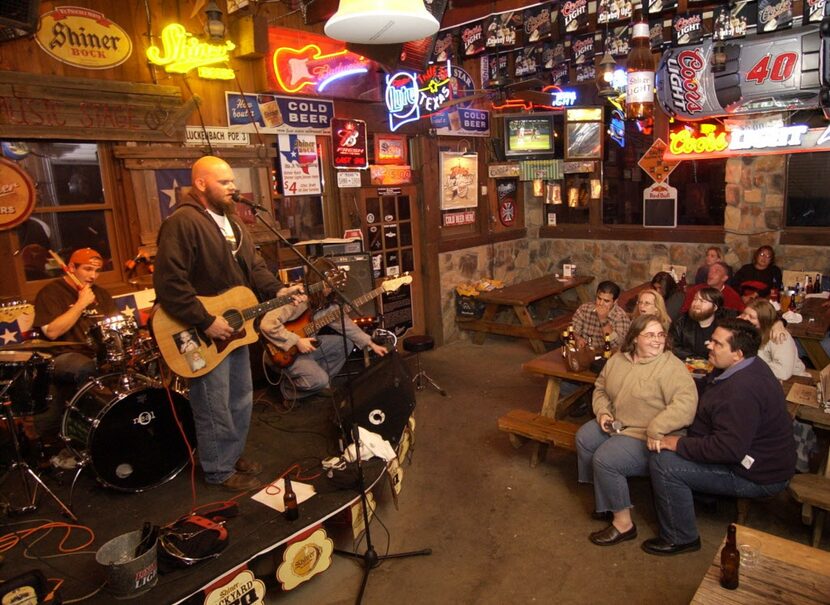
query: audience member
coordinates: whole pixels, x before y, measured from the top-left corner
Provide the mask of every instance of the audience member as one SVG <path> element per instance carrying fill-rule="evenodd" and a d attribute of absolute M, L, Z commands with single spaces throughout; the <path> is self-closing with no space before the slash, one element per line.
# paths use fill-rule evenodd
<path fill-rule="evenodd" d="M 782 288 L 782 270 L 775 263 L 775 253 L 772 247 L 768 245 L 763 245 L 756 250 L 753 256 L 752 263 L 746 264 L 741 267 L 729 281 L 730 285 L 735 289 L 739 289 L 744 282 L 759 281 L 767 285 L 768 288 Z"/>
<path fill-rule="evenodd" d="M 581 347 L 588 346 L 596 348 L 602 347 L 606 336 L 609 336 L 612 347 L 616 347 L 628 331 L 630 320 L 625 311 L 616 304 L 620 294 L 620 287 L 612 281 L 603 281 L 597 286 L 595 302 L 582 304 L 573 315 L 573 325 L 577 344 Z"/>
<path fill-rule="evenodd" d="M 642 315 L 657 315 L 661 322 L 667 326 L 671 324 L 672 321 L 667 312 L 663 298 L 659 292 L 653 289 L 646 289 L 639 292 L 634 310 L 632 316 L 632 320 Z"/>
<path fill-rule="evenodd" d="M 709 353 L 707 344 L 719 321 L 726 313 L 723 307 L 723 298 L 720 292 L 714 288 L 705 287 L 695 292 L 690 309 L 676 320 L 672 325 L 670 331 L 674 353 L 681 359 L 692 358 L 707 358 Z"/>
<path fill-rule="evenodd" d="M 758 357 L 764 360 L 779 380 L 788 380 L 793 374 L 802 374 L 805 370 L 805 366 L 798 355 L 795 341 L 786 330 L 783 330 L 783 337 L 779 339 L 771 338 L 775 323 L 781 323 L 772 304 L 765 300 L 759 299 L 750 302 L 739 317 L 749 322 L 759 330 L 761 337 L 761 343 L 758 353 Z"/>
<path fill-rule="evenodd" d="M 739 291 L 742 300 L 745 305 L 749 304 L 752 301 L 762 299 L 768 299 L 770 294 L 770 288 L 762 282 L 754 281 L 746 281 L 741 284 Z"/>
<path fill-rule="evenodd" d="M 796 457 L 791 423 L 782 389 L 770 368 L 756 356 L 761 340 L 758 330 L 748 322 L 738 319 L 726 319 L 716 328 L 709 345 L 709 359 L 716 368 L 714 379 L 702 396 L 693 422 L 686 436 L 665 435 L 653 449 L 658 453 L 650 458 L 649 466 L 659 526 L 659 536 L 643 542 L 642 547 L 649 554 L 670 555 L 699 550 L 700 546 L 693 501 L 693 492 L 748 498 L 771 496 L 783 490 L 794 473 Z"/>
<path fill-rule="evenodd" d="M 651 281 L 651 287 L 660 293 L 663 298 L 668 315 L 673 322 L 680 315 L 680 311 L 684 298 L 684 293 L 678 289 L 676 282 L 670 273 L 662 271 L 655 274 Z"/>
<path fill-rule="evenodd" d="M 634 320 L 624 339 L 619 352 L 610 359 L 597 378 L 593 398 L 593 409 L 597 420 L 584 424 L 576 433 L 578 459 L 578 481 L 594 484 L 595 504 L 594 518 L 612 521 L 605 529 L 590 534 L 589 538 L 595 545 L 607 546 L 635 538 L 638 533 L 630 515 L 631 502 L 626 478 L 632 476 L 647 476 L 649 451 L 664 438 L 688 425 L 694 417 L 697 401 L 696 388 L 683 363 L 671 354 L 667 346 L 666 325 L 655 315 L 641 315 Z"/>
<path fill-rule="evenodd" d="M 687 289 L 681 312 L 685 313 L 690 308 L 692 300 L 696 292 L 705 287 L 711 287 L 721 292 L 723 299 L 723 308 L 730 309 L 741 312 L 745 306 L 739 294 L 726 283 L 728 279 L 728 266 L 722 262 L 717 262 L 710 267 L 706 284 L 700 284 Z"/>
<path fill-rule="evenodd" d="M 717 262 L 723 262 L 722 252 L 720 248 L 716 246 L 711 246 L 707 248 L 703 264 L 699 266 L 695 274 L 694 285 L 703 284 L 707 282 L 708 272 L 711 266 Z M 732 268 L 727 265 L 728 269 L 728 274 L 731 279 L 733 273 Z"/>

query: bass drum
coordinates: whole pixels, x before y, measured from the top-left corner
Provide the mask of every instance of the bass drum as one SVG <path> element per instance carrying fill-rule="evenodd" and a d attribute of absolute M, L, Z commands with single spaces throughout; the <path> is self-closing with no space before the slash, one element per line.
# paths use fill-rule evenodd
<path fill-rule="evenodd" d="M 176 476 L 189 461 L 188 449 L 175 420 L 166 389 L 158 387 L 158 383 L 142 375 L 114 373 L 97 378 L 85 384 L 72 400 L 64 413 L 61 429 L 61 436 L 71 450 L 90 465 L 102 483 L 117 490 L 139 492 L 163 484 Z M 191 446 L 195 448 L 193 421 L 188 400 L 181 394 L 170 390 L 177 417 L 181 422 Z"/>

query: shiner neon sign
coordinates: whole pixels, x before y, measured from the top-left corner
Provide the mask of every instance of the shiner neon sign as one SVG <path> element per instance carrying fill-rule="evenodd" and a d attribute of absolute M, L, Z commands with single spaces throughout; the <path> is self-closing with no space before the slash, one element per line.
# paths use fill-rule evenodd
<path fill-rule="evenodd" d="M 211 44 L 200 41 L 191 34 L 180 24 L 174 23 L 166 26 L 161 33 L 162 49 L 154 45 L 147 48 L 146 55 L 150 63 L 163 67 L 166 72 L 184 74 L 195 68 L 198 69 L 199 76 L 208 79 L 231 79 L 235 77 L 232 69 L 221 67 L 208 67 L 214 66 L 218 63 L 225 63 L 229 61 L 229 53 L 236 47 L 233 42 L 227 41 L 222 44 Z"/>
<path fill-rule="evenodd" d="M 703 123 L 695 126 L 687 125 L 670 133 L 670 142 L 663 159 L 700 159 L 750 155 L 768 155 L 810 152 L 830 151 L 830 126 L 818 129 L 811 129 L 805 124 L 759 128 L 733 128 L 727 131 L 718 125 Z"/>

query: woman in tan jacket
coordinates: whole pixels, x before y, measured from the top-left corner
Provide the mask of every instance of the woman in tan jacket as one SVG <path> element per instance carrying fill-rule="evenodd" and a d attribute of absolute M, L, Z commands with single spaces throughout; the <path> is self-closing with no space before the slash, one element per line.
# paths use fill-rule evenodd
<path fill-rule="evenodd" d="M 627 481 L 628 476 L 649 476 L 649 450 L 659 451 L 659 443 L 664 435 L 674 433 L 692 423 L 697 407 L 697 392 L 693 379 L 683 363 L 667 347 L 667 326 L 655 315 L 641 315 L 633 321 L 618 353 L 610 359 L 596 380 L 593 398 L 593 409 L 597 421 L 587 423 L 578 430 L 576 437 L 578 460 L 578 480 L 583 483 L 593 483 L 595 496 L 595 518 L 612 520 L 605 529 L 590 534 L 589 538 L 594 544 L 605 546 L 636 538 L 637 531 L 630 514 L 631 505 Z"/>

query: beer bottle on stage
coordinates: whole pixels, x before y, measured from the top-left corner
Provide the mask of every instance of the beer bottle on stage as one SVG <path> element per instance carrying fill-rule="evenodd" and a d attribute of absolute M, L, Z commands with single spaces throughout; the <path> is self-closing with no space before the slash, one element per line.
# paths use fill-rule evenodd
<path fill-rule="evenodd" d="M 739 584 L 739 576 L 740 558 L 736 540 L 736 527 L 734 523 L 728 526 L 726 542 L 721 552 L 720 571 L 720 582 L 721 586 L 727 589 L 733 590 L 737 588 Z"/>
<path fill-rule="evenodd" d="M 284 492 L 283 501 L 285 518 L 290 521 L 294 521 L 298 519 L 299 515 L 297 498 L 292 486 L 290 478 L 287 474 L 284 478 Z"/>
<path fill-rule="evenodd" d="M 627 77 L 627 85 L 625 103 L 625 118 L 631 120 L 652 121 L 654 108 L 654 85 L 655 79 L 654 60 L 650 49 L 649 28 L 648 22 L 643 17 L 641 9 L 635 11 L 630 50 L 626 61 Z"/>

